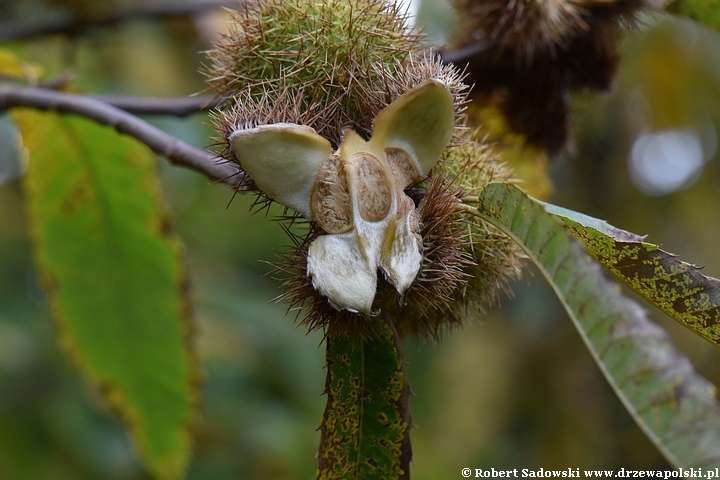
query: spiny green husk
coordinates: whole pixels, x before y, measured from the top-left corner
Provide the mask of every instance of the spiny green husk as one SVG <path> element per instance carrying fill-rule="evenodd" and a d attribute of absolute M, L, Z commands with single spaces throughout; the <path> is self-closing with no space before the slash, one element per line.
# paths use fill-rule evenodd
<path fill-rule="evenodd" d="M 341 108 L 347 99 L 346 89 L 336 85 L 327 85 L 323 87 L 337 97 L 333 102 L 327 94 L 322 97 L 323 101 L 333 104 L 331 109 L 314 97 L 314 83 L 298 83 L 296 78 L 280 78 L 271 85 L 260 82 L 254 88 L 249 87 L 234 94 L 231 101 L 211 112 L 211 121 L 218 134 L 214 140 L 220 156 L 230 162 L 238 163 L 227 138 L 236 130 L 252 128 L 261 125 L 277 123 L 291 123 L 310 126 L 333 143 L 334 148 L 339 145 L 344 128 L 349 126 L 346 117 L 350 114 Z M 381 94 L 367 106 L 376 112 L 371 116 L 364 112 L 357 112 L 355 130 L 369 138 L 371 133 L 373 121 L 377 113 L 409 90 L 429 79 L 438 79 L 447 87 L 453 96 L 456 118 L 453 141 L 458 141 L 465 131 L 465 105 L 467 101 L 467 86 L 463 83 L 461 74 L 451 65 L 444 65 L 438 56 L 428 51 L 416 55 L 410 55 L 404 63 L 391 69 L 376 65 L 371 67 L 382 73 L 381 83 L 376 88 Z M 357 130 L 360 124 L 364 125 L 363 129 Z"/>
<path fill-rule="evenodd" d="M 470 275 L 464 272 L 465 268 L 474 266 L 469 247 L 469 236 L 460 217 L 456 213 L 456 207 L 459 203 L 462 190 L 453 187 L 440 176 L 434 176 L 425 196 L 418 207 L 424 251 L 423 263 L 418 278 L 406 295 L 407 305 L 399 305 L 397 291 L 389 284 L 380 278 L 374 304 L 390 313 L 399 335 L 416 335 L 428 338 L 438 338 L 446 325 L 459 325 L 463 321 L 459 316 L 449 315 L 455 293 L 468 282 Z M 311 330 L 322 329 L 329 336 L 341 336 L 349 338 L 363 338 L 373 334 L 377 320 L 363 315 L 337 310 L 330 306 L 327 300 L 313 288 L 312 283 L 306 272 L 308 246 L 320 233 L 312 227 L 307 235 L 297 235 L 289 232 L 294 242 L 294 247 L 281 257 L 281 261 L 275 264 L 274 275 L 279 276 L 286 290 L 276 299 L 288 305 L 288 310 L 304 314 L 301 323 Z"/>
<path fill-rule="evenodd" d="M 461 217 L 466 235 L 465 245 L 471 256 L 473 264 L 464 269 L 468 275 L 467 282 L 455 291 L 447 316 L 458 319 L 463 319 L 483 312 L 485 308 L 498 303 L 501 291 L 510 296 L 509 282 L 520 277 L 526 256 L 517 244 L 509 237 L 486 223 Z M 467 132 L 465 141 L 448 147 L 435 169 L 435 174 L 448 179 L 454 187 L 462 190 L 462 196 L 472 200 L 488 184 L 494 182 L 515 182 L 512 173 L 490 146 L 484 143 L 472 140 L 474 133 Z"/>
<path fill-rule="evenodd" d="M 212 115 L 224 159 L 238 163 L 226 139 L 236 130 L 283 122 L 310 126 L 338 148 L 346 126 L 369 138 L 378 113 L 402 94 L 428 79 L 437 79 L 447 86 L 454 98 L 456 121 L 453 137 L 433 175 L 422 185 L 427 191 L 418 208 L 424 257 L 419 277 L 406 295 L 407 305 L 400 305 L 396 290 L 380 277 L 374 304 L 390 313 L 400 334 L 438 338 L 447 326 L 460 324 L 466 316 L 457 305 L 492 303 L 508 278 L 516 278 L 519 267 L 519 252 L 508 239 L 487 229 L 468 224 L 456 210 L 462 196 L 475 194 L 487 182 L 509 180 L 509 174 L 484 145 L 472 141 L 464 125 L 465 87 L 456 68 L 442 64 L 439 58 L 425 49 L 420 35 L 409 33 L 399 7 L 376 0 L 264 1 L 256 2 L 233 14 L 236 25 L 209 53 L 212 64 L 206 69 L 210 85 L 225 101 Z M 308 247 L 323 231 L 309 221 L 303 234 L 284 225 L 294 245 L 273 266 L 286 291 L 277 298 L 302 317 L 301 324 L 311 329 L 322 329 L 326 335 L 360 338 L 372 335 L 378 319 L 335 309 L 314 288 L 307 274 Z M 260 193 L 262 204 L 270 201 Z M 294 216 L 292 222 L 307 222 Z"/>
<path fill-rule="evenodd" d="M 241 93 L 258 101 L 287 91 L 300 110 L 313 112 L 314 121 L 306 123 L 336 146 L 340 143 L 342 128 L 351 127 L 366 136 L 370 134 L 374 117 L 397 96 L 398 73 L 406 70 L 401 66 L 413 56 L 423 58 L 425 48 L 420 34 L 409 33 L 406 16 L 395 6 L 379 0 L 323 0 L 312 2 L 305 0 L 266 0 L 251 3 L 233 14 L 234 26 L 208 53 L 211 63 L 206 69 L 210 87 L 226 99 L 226 105 L 241 103 L 235 97 Z M 235 109 L 235 124 L 245 122 L 244 115 L 253 112 Z"/>
<path fill-rule="evenodd" d="M 474 196 L 489 182 L 512 181 L 510 172 L 488 146 L 468 139 L 467 133 L 462 141 L 448 147 L 425 185 L 425 194 L 418 207 L 423 245 L 423 263 L 418 278 L 406 295 L 406 304 L 400 305 L 395 289 L 381 279 L 374 304 L 389 312 L 399 334 L 439 340 L 444 332 L 497 302 L 502 291 L 509 295 L 508 281 L 519 277 L 525 256 L 517 245 L 508 237 L 482 222 L 470 221 L 458 213 L 457 207 L 464 197 Z M 314 288 L 306 273 L 307 247 L 321 232 L 309 223 L 306 234 L 297 234 L 287 229 L 295 245 L 274 264 L 274 274 L 283 284 L 285 291 L 277 299 L 302 318 L 300 323 L 311 330 L 321 329 L 329 336 L 343 336 L 349 338 L 362 338 L 373 335 L 377 319 L 334 309 Z"/>

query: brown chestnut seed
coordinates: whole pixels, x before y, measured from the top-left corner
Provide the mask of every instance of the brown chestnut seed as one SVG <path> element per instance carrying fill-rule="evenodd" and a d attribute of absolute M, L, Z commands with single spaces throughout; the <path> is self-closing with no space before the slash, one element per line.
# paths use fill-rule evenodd
<path fill-rule="evenodd" d="M 388 173 L 374 156 L 365 152 L 359 152 L 352 156 L 349 161 L 354 168 L 356 177 L 354 184 L 360 216 L 365 220 L 371 222 L 377 222 L 386 218 L 391 208 L 393 190 L 391 181 L 388 177 Z"/>
<path fill-rule="evenodd" d="M 311 209 L 311 217 L 326 233 L 334 234 L 347 232 L 353 228 L 353 211 L 350 192 L 348 165 L 338 154 L 331 154 L 323 162 L 318 172 L 315 184 L 312 191 L 310 203 Z"/>

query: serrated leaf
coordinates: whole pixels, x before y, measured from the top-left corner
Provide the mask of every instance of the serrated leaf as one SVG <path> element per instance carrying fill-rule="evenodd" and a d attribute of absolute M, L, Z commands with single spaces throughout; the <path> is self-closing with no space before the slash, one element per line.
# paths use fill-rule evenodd
<path fill-rule="evenodd" d="M 667 11 L 689 17 L 698 21 L 714 29 L 720 29 L 720 1 L 716 0 L 676 0 L 668 4 Z"/>
<path fill-rule="evenodd" d="M 408 404 L 409 388 L 405 378 L 403 356 L 392 329 L 379 320 L 376 334 L 363 340 L 334 337 L 327 337 L 326 365 L 327 371 L 326 387 L 327 405 L 320 427 L 321 437 L 317 478 L 325 480 L 336 479 L 372 479 L 377 478 L 408 479 L 411 454 L 409 437 L 410 415 Z"/>
<path fill-rule="evenodd" d="M 180 243 L 170 231 L 168 218 L 161 206 L 154 170 L 154 156 L 147 148 L 107 127 L 98 125 L 80 117 L 16 110 L 14 114 L 29 152 L 29 165 L 24 184 L 28 199 L 36 262 L 42 285 L 51 296 L 53 312 L 61 331 L 61 342 L 82 371 L 100 387 L 106 398 L 126 422 L 148 467 L 158 478 L 173 479 L 182 475 L 190 453 L 189 423 L 196 403 L 197 377 L 194 355 L 189 348 L 190 325 L 185 275 L 180 257 Z"/>
<path fill-rule="evenodd" d="M 641 307 L 621 294 L 617 285 L 606 279 L 600 266 L 588 256 L 557 219 L 547 212 L 540 203 L 532 199 L 516 187 L 506 184 L 490 184 L 480 194 L 477 209 L 465 208 L 467 214 L 476 215 L 494 225 L 516 240 L 536 264 L 555 291 L 609 383 L 634 419 L 670 462 L 677 467 L 707 467 L 720 465 L 720 406 L 715 397 L 715 387 L 695 372 L 690 362 L 672 345 L 666 332 L 649 320 Z"/>
<path fill-rule="evenodd" d="M 585 245 L 586 251 L 618 279 L 684 326 L 716 345 L 720 345 L 720 280 L 702 274 L 700 267 L 679 260 L 676 256 L 661 249 L 656 245 L 644 241 L 644 237 L 614 227 L 601 220 L 553 205 L 546 205 L 546 209 L 563 220 L 571 234 Z"/>

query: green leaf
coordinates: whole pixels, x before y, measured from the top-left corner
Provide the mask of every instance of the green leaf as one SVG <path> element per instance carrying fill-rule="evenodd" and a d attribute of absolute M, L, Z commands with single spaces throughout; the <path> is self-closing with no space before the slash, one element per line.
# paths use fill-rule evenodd
<path fill-rule="evenodd" d="M 362 340 L 328 336 L 326 356 L 327 377 L 326 382 L 327 405 L 320 427 L 321 437 L 317 478 L 325 480 L 336 479 L 372 479 L 376 478 L 409 479 L 409 464 L 411 457 L 409 430 L 411 424 L 408 400 L 410 390 L 405 378 L 404 367 L 404 358 L 396 336 L 387 324 L 380 321 L 375 335 Z"/>
<path fill-rule="evenodd" d="M 619 287 L 606 279 L 601 268 L 566 231 L 560 222 L 518 188 L 507 184 L 490 184 L 480 194 L 477 209 L 465 206 L 464 210 L 491 223 L 516 240 L 536 264 L 555 291 L 609 383 L 634 419 L 670 462 L 677 467 L 715 467 L 720 461 L 720 406 L 715 397 L 715 387 L 695 373 L 689 361 L 671 343 L 666 332 L 650 321 L 640 306 L 620 294 Z"/>
<path fill-rule="evenodd" d="M 189 348 L 190 325 L 185 273 L 181 261 L 181 245 L 170 231 L 168 215 L 162 210 L 154 168 L 154 156 L 147 148 L 111 129 L 78 117 L 16 110 L 14 114 L 31 158 L 25 180 L 37 266 L 42 284 L 51 297 L 53 312 L 61 330 L 61 342 L 80 368 L 102 391 L 127 424 L 148 467 L 159 478 L 175 479 L 182 475 L 190 455 L 190 438 L 188 426 L 195 409 L 198 379 L 194 354 Z"/>
<path fill-rule="evenodd" d="M 675 0 L 668 5 L 666 9 L 669 12 L 687 16 L 708 26 L 715 29 L 720 29 L 720 0 Z"/>
<path fill-rule="evenodd" d="M 656 245 L 642 241 L 644 237 L 616 228 L 601 220 L 556 206 L 546 205 L 546 209 L 563 220 L 571 234 L 584 243 L 588 253 L 610 271 L 614 276 L 683 325 L 715 345 L 720 345 L 720 280 L 702 274 L 700 268 L 682 261 L 672 254 L 662 250 Z"/>

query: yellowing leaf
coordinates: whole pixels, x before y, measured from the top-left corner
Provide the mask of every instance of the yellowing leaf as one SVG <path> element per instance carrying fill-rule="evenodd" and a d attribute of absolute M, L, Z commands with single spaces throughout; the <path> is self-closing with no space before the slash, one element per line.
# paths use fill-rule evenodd
<path fill-rule="evenodd" d="M 484 143 L 489 143 L 492 147 L 512 169 L 515 176 L 522 181 L 522 188 L 537 199 L 545 199 L 549 197 L 554 187 L 547 170 L 549 161 L 543 150 L 529 143 L 524 135 L 512 131 L 498 108 L 491 104 L 479 106 L 474 103 L 468 107 L 468 117 L 471 124 L 480 126 L 474 134 L 475 139 Z"/>
<path fill-rule="evenodd" d="M 570 233 L 585 245 L 586 251 L 618 279 L 684 326 L 716 345 L 720 345 L 720 280 L 702 274 L 700 267 L 681 261 L 677 256 L 662 250 L 656 245 L 644 241 L 644 237 L 639 236 L 612 226 L 601 220 L 557 206 L 546 204 L 546 209 L 564 221 Z"/>
<path fill-rule="evenodd" d="M 32 66 L 27 63 L 22 61 L 9 50 L 0 48 L 0 78 L 27 79 L 34 80 L 40 75 L 40 69 Z"/>
<path fill-rule="evenodd" d="M 190 328 L 185 274 L 180 257 L 180 244 L 169 228 L 168 216 L 161 207 L 154 169 L 154 156 L 147 148 L 111 129 L 78 117 L 19 110 L 14 112 L 29 151 L 30 161 L 25 180 L 37 266 L 43 287 L 51 295 L 53 312 L 60 327 L 62 344 L 79 367 L 102 391 L 127 424 L 148 467 L 159 479 L 181 478 L 190 454 L 190 437 L 188 429 L 196 402 L 197 376 L 194 355 L 187 345 Z"/>

